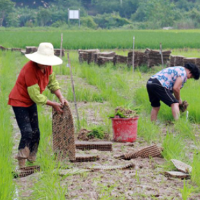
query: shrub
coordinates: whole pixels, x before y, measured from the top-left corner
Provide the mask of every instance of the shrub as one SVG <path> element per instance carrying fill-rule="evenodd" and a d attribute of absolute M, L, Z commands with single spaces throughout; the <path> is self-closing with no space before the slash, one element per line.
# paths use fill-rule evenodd
<path fill-rule="evenodd" d="M 104 28 L 120 27 L 123 26 L 127 24 L 131 24 L 131 23 L 128 19 L 120 17 L 119 14 L 114 13 L 112 14 L 108 14 L 98 15 L 95 17 L 94 18 L 95 23 L 98 24 L 99 27 Z"/>
<path fill-rule="evenodd" d="M 89 17 L 82 17 L 81 20 L 81 25 L 86 27 L 93 28 L 95 28 L 93 29 L 97 28 L 98 25 L 95 23 L 92 17 L 88 16 Z"/>
<path fill-rule="evenodd" d="M 68 25 L 65 23 L 67 22 L 61 21 L 58 21 L 54 22 L 51 26 L 56 28 Z"/>

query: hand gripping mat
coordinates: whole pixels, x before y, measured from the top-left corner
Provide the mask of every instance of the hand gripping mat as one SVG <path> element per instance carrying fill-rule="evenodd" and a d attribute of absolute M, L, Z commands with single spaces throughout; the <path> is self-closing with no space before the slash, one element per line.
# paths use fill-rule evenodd
<path fill-rule="evenodd" d="M 133 163 L 128 163 L 130 164 L 123 165 L 109 166 L 95 166 L 87 168 L 88 169 L 93 170 L 91 171 L 106 170 L 122 170 L 131 169 L 135 168 L 135 164 Z"/>
<path fill-rule="evenodd" d="M 68 156 L 69 160 L 75 160 L 75 148 L 74 129 L 73 119 L 69 105 L 65 104 L 63 107 L 63 114 L 58 114 L 53 108 L 52 113 L 52 121 L 53 141 L 53 149 L 56 154 L 58 159 L 66 159 Z"/>
<path fill-rule="evenodd" d="M 161 156 L 161 151 L 156 145 L 152 145 L 135 152 L 131 152 L 126 154 L 121 155 L 115 158 L 118 158 L 128 160 L 139 157 L 145 158 L 154 157 L 161 157 L 162 155 Z"/>
<path fill-rule="evenodd" d="M 28 166 L 26 167 L 20 168 L 20 169 L 13 173 L 14 174 L 14 178 L 20 178 L 25 177 L 32 174 L 36 172 L 39 172 L 40 170 L 40 166 Z"/>
<path fill-rule="evenodd" d="M 90 142 L 86 141 L 75 141 L 76 149 L 85 150 L 90 150 L 95 149 L 101 151 L 112 151 L 112 144 L 111 142 L 103 141 Z"/>

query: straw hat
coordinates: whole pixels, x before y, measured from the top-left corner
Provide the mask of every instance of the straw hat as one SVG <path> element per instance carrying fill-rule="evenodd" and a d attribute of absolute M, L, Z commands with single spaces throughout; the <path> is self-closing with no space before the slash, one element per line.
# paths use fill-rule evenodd
<path fill-rule="evenodd" d="M 61 59 L 58 57 L 54 55 L 54 48 L 52 44 L 50 43 L 40 43 L 38 48 L 37 52 L 30 54 L 25 54 L 26 57 L 32 61 L 38 63 L 38 64 L 47 65 L 59 65 L 63 63 L 62 59 Z"/>

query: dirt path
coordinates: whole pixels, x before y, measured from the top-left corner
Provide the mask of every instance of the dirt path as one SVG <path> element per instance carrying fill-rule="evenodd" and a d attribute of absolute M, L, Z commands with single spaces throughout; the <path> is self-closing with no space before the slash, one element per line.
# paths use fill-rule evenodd
<path fill-rule="evenodd" d="M 179 188 L 183 188 L 183 181 L 179 179 L 169 178 L 163 175 L 163 169 L 161 166 L 165 162 L 163 158 L 156 158 L 146 159 L 139 158 L 128 161 L 116 159 L 113 156 L 130 152 L 149 145 L 141 138 L 137 138 L 137 141 L 130 146 L 123 143 L 113 143 L 113 152 L 103 152 L 95 150 L 89 151 L 84 151 L 77 150 L 76 153 L 83 154 L 92 154 L 99 155 L 100 160 L 95 162 L 81 163 L 76 163 L 70 164 L 70 166 L 77 167 L 81 169 L 91 166 L 99 166 L 104 165 L 109 166 L 126 164 L 131 162 L 135 164 L 135 169 L 106 171 L 87 172 L 68 177 L 61 182 L 62 187 L 68 187 L 68 192 L 66 195 L 66 199 L 75 200 L 83 200 L 88 199 L 92 200 L 103 199 L 120 199 L 131 200 L 138 199 L 136 200 L 165 199 L 182 199 Z M 87 124 L 102 124 L 104 122 L 100 114 L 100 110 L 109 110 L 110 105 L 107 103 L 78 102 L 78 106 L 82 120 L 83 114 L 87 117 Z M 31 199 L 32 187 L 39 177 L 38 173 L 22 178 L 16 180 L 19 195 L 19 199 Z M 16 154 L 20 137 L 20 133 L 15 120 L 12 115 L 14 137 L 15 143 L 13 149 L 13 158 Z M 69 103 L 72 110 L 73 116 L 75 116 L 75 112 L 74 103 Z M 191 199 L 195 200 L 200 199 L 200 195 L 195 193 Z M 63 84 L 65 85 L 66 77 L 58 77 L 63 80 Z M 48 112 L 51 116 L 51 109 L 49 108 L 44 112 Z M 164 129 L 160 131 L 166 134 Z M 15 161 L 16 167 L 18 163 Z M 92 86 L 93 89 L 96 89 Z"/>

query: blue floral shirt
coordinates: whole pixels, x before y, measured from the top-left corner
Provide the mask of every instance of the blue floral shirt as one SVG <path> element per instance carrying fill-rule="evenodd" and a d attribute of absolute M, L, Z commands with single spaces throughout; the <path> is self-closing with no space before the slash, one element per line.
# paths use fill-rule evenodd
<path fill-rule="evenodd" d="M 157 78 L 163 87 L 164 87 L 170 90 L 171 91 L 173 91 L 173 87 L 175 82 L 178 77 L 181 77 L 182 79 L 182 84 L 181 88 L 182 88 L 184 84 L 187 80 L 186 72 L 184 67 L 178 66 L 174 67 L 169 67 L 162 70 L 151 77 L 152 78 Z"/>

